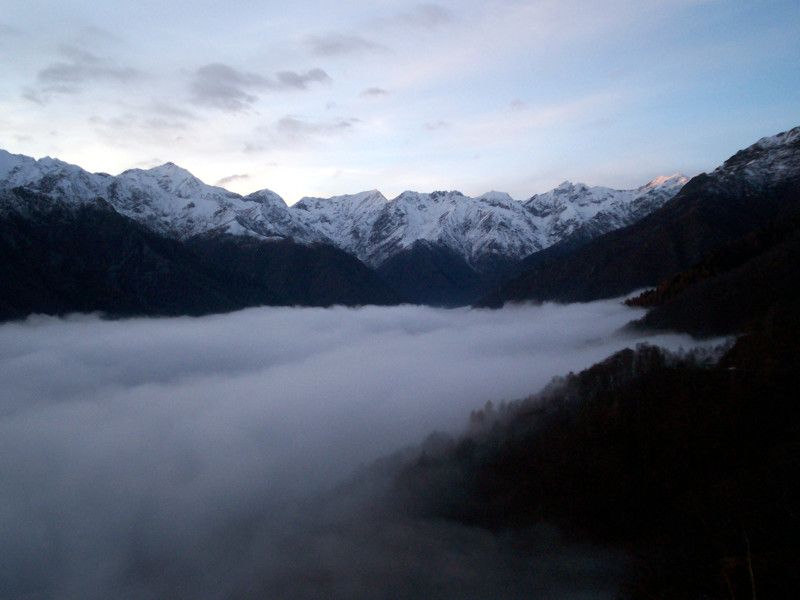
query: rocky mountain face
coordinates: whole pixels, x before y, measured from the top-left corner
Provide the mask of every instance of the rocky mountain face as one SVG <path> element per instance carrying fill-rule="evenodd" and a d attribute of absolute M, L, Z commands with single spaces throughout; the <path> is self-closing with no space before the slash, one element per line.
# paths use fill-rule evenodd
<path fill-rule="evenodd" d="M 0 151 L 0 186 L 2 190 L 24 189 L 52 203 L 82 205 L 102 199 L 115 211 L 162 235 L 184 241 L 198 237 L 233 236 L 240 239 L 289 240 L 306 245 L 324 243 L 349 253 L 398 286 L 409 301 L 450 305 L 469 303 L 513 274 L 520 260 L 555 243 L 569 240 L 576 245 L 640 219 L 673 196 L 687 180 L 681 176 L 663 177 L 632 191 L 565 183 L 551 191 L 520 202 L 506 194 L 493 191 L 473 199 L 456 191 L 424 193 L 407 191 L 390 201 L 376 190 L 330 198 L 305 198 L 290 207 L 276 194 L 267 189 L 243 196 L 204 183 L 171 162 L 149 170 L 131 169 L 115 177 L 105 174 L 90 174 L 79 167 L 51 158 L 36 159 Z M 23 205 L 13 207 L 11 199 L 0 210 L 29 210 Z"/>
<path fill-rule="evenodd" d="M 707 254 L 773 221 L 800 215 L 800 127 L 764 139 L 737 153 L 710 174 L 701 174 L 689 181 L 674 198 L 634 224 L 608 233 L 576 249 L 570 248 L 560 252 L 559 244 L 529 258 L 527 270 L 484 298 L 479 305 L 500 306 L 507 301 L 584 301 L 627 294 L 640 288 L 653 286 L 669 276 L 698 262 Z"/>

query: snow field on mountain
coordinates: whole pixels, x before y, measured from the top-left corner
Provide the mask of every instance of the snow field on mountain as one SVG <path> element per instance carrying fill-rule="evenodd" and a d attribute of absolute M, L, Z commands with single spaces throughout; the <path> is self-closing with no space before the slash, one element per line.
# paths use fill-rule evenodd
<path fill-rule="evenodd" d="M 474 199 L 455 191 L 424 193 L 407 191 L 391 201 L 375 190 L 329 198 L 304 198 L 290 207 L 272 191 L 263 190 L 244 197 L 221 188 L 207 185 L 171 162 L 149 170 L 131 169 L 115 177 L 105 174 L 91 174 L 75 166 L 50 158 L 37 160 L 0 151 L 0 188 L 25 187 L 56 199 L 80 203 L 105 198 L 117 211 L 163 234 L 182 239 L 207 234 L 253 235 L 266 238 L 290 238 L 301 243 L 327 242 L 352 254 L 373 268 L 420 239 L 443 245 L 473 264 L 490 255 L 519 259 L 564 239 L 582 226 L 603 216 L 593 228 L 600 232 L 626 225 L 660 206 L 678 191 L 686 179 L 678 175 L 634 190 L 621 191 L 566 183 L 554 190 L 522 202 L 500 192 L 490 192 Z"/>

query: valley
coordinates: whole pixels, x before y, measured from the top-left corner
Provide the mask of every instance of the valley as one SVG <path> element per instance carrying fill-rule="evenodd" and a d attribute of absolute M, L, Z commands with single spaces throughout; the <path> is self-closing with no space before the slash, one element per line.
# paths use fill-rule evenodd
<path fill-rule="evenodd" d="M 244 197 L 204 184 L 173 164 L 111 177 L 57 161 L 0 154 L 0 377 L 0 442 L 5 457 L 0 473 L 1 582 L 13 597 L 374 598 L 413 597 L 464 598 L 493 596 L 567 598 L 742 597 L 757 589 L 762 597 L 786 597 L 797 583 L 797 497 L 791 486 L 799 464 L 798 219 L 800 212 L 800 127 L 757 141 L 705 175 L 661 179 L 627 192 L 569 184 L 521 202 L 495 192 L 471 199 L 457 192 L 405 193 L 390 201 L 376 191 L 325 199 L 307 198 L 290 207 L 268 189 Z"/>

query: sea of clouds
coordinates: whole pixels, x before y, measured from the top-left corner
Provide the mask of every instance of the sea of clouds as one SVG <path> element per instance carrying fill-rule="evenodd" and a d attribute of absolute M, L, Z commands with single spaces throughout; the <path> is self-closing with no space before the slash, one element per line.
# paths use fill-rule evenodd
<path fill-rule="evenodd" d="M 619 563 L 604 551 L 566 545 L 555 532 L 539 532 L 522 553 L 514 540 L 457 525 L 386 516 L 380 509 L 381 477 L 349 479 L 355 471 L 381 457 L 422 441 L 433 430 L 457 433 L 466 426 L 468 414 L 488 401 L 517 400 L 539 390 L 554 376 L 583 369 L 615 351 L 648 340 L 670 348 L 695 346 L 688 337 L 669 334 L 645 337 L 618 329 L 643 313 L 611 300 L 587 304 L 508 307 L 499 311 L 402 306 L 349 309 L 261 308 L 200 318 L 107 320 L 83 314 L 62 319 L 38 316 L 0 326 L 0 598 L 362 598 L 599 597 L 610 593 L 610 576 Z"/>

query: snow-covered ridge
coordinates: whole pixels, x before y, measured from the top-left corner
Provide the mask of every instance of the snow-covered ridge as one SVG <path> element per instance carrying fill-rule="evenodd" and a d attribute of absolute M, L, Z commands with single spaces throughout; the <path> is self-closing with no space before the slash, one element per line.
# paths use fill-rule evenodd
<path fill-rule="evenodd" d="M 103 198 L 118 212 L 135 220 L 160 233 L 181 239 L 187 239 L 197 235 L 224 233 L 265 237 L 293 237 L 302 242 L 328 241 L 316 232 L 306 228 L 290 214 L 284 201 L 275 193 L 265 190 L 244 197 L 219 187 L 207 185 L 186 170 L 169 163 L 148 170 L 136 169 L 128 170 L 115 177 L 103 173 L 91 174 L 78 167 L 48 157 L 38 160 L 0 150 L 0 189 L 23 187 L 56 200 L 80 204 Z"/>
<path fill-rule="evenodd" d="M 713 171 L 713 175 L 729 183 L 735 180 L 752 188 L 762 191 L 777 185 L 800 178 L 800 126 L 778 134 L 762 138 L 751 146 L 738 152 Z"/>
<path fill-rule="evenodd" d="M 90 174 L 79 167 L 49 157 L 38 160 L 0 150 L 0 190 L 21 186 L 57 201 L 78 204 L 104 199 L 115 210 L 160 233 L 181 239 L 223 233 L 271 238 L 290 238 L 303 243 L 328 242 L 354 255 L 373 267 L 420 240 L 441 244 L 457 253 L 473 266 L 492 254 L 518 259 L 581 231 L 593 236 L 631 223 L 659 207 L 678 192 L 687 179 L 679 175 L 659 178 L 635 190 L 615 190 L 565 182 L 553 190 L 524 201 L 513 200 L 507 193 L 493 191 L 474 198 L 450 190 L 425 193 L 406 191 L 390 201 L 376 190 L 328 198 L 304 198 L 290 208 L 275 192 L 263 190 L 244 196 L 205 183 L 171 162 L 148 170 L 131 169 L 115 177 L 104 173 Z"/>
<path fill-rule="evenodd" d="M 543 237 L 543 245 L 548 246 L 582 231 L 591 237 L 631 224 L 658 208 L 675 195 L 688 180 L 684 175 L 676 174 L 671 176 L 661 176 L 638 188 L 631 190 L 619 190 L 603 187 L 588 187 L 584 184 L 563 183 L 551 191 L 534 196 L 524 203 L 525 207 L 539 219 L 539 229 Z"/>

